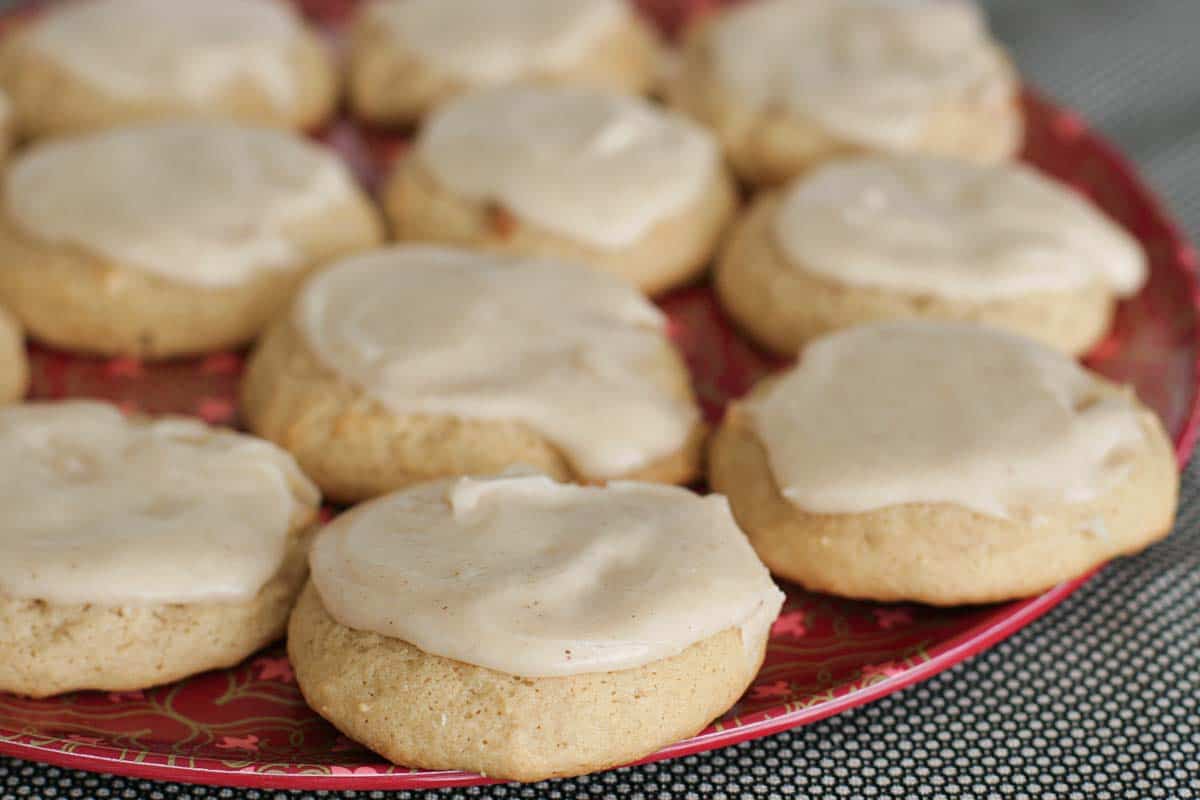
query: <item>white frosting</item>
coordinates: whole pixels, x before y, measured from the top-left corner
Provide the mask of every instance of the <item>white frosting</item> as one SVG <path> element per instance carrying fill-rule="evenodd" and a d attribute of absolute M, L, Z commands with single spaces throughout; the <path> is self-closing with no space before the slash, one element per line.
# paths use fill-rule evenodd
<path fill-rule="evenodd" d="M 785 196 L 775 218 L 773 232 L 788 260 L 799 268 L 842 283 L 962 300 L 985 301 L 1033 292 L 1077 289 L 1101 282 L 1123 296 L 1136 292 L 1146 279 L 1146 256 L 1134 239 L 1073 191 L 1022 165 L 983 166 L 929 158 L 880 157 L 832 163 L 797 181 Z"/>
<path fill-rule="evenodd" d="M 569 69 L 580 61 L 597 42 L 621 25 L 631 13 L 623 0 L 379 0 L 367 11 L 381 20 L 404 45 L 426 63 L 455 78 L 478 84 L 497 84 Z"/>
<path fill-rule="evenodd" d="M 558 262 L 515 259 L 467 251 L 418 246 L 400 246 L 346 259 L 311 279 L 297 299 L 296 321 L 317 359 L 398 414 L 429 414 L 523 422 L 559 447 L 579 473 L 594 480 L 622 475 L 680 450 L 697 420 L 697 409 L 663 385 L 663 352 L 668 348 L 663 315 L 633 288 L 597 271 Z"/>
<path fill-rule="evenodd" d="M 784 496 L 798 507 L 817 513 L 855 513 L 910 503 L 949 503 L 996 517 L 1032 517 L 1040 506 L 1091 501 L 1126 475 L 1129 460 L 1144 444 L 1145 414 L 1131 395 L 1107 391 L 1097 378 L 1065 356 L 1017 336 L 966 324 L 893 322 L 856 327 L 824 337 L 806 347 L 799 365 L 746 405 L 750 420 L 765 447 L 770 468 Z"/>
<path fill-rule="evenodd" d="M 437 111 L 417 139 L 415 154 L 441 185 L 473 200 L 497 202 L 520 217 L 558 233 L 602 248 L 617 249 L 634 244 L 656 224 L 695 203 L 708 186 L 719 163 L 719 151 L 711 135 L 691 121 L 638 98 L 579 88 L 513 87 L 478 92 L 458 98 Z"/>
<path fill-rule="evenodd" d="M 821 124 L 831 132 L 863 145 L 887 149 L 906 149 L 920 139 L 933 112 L 944 105 L 973 102 L 989 105 L 1004 103 L 1015 94 L 1016 80 L 1009 66 L 990 41 L 981 11 L 969 0 L 760 0 L 743 4 L 721 17 L 714 27 L 711 40 L 713 64 L 718 80 L 737 93 L 738 102 L 762 109 L 780 107 Z"/>
<path fill-rule="evenodd" d="M 22 155 L 7 172 L 4 199 L 9 216 L 29 234 L 51 242 L 84 248 L 121 265 L 184 283 L 208 287 L 238 286 L 262 270 L 300 268 L 304 259 L 294 227 L 347 200 L 356 191 L 351 176 L 333 154 L 297 136 L 283 132 L 224 123 L 199 121 L 143 125 L 50 142 Z"/>
<path fill-rule="evenodd" d="M 181 418 L 130 422 L 111 406 L 91 402 L 11 406 L 0 410 L 0 502 L 5 510 L 5 523 L 0 529 L 0 595 L 66 604 L 129 605 L 234 601 L 250 599 L 280 569 L 292 523 L 313 511 L 320 497 L 287 453 L 266 442 Z"/>
<path fill-rule="evenodd" d="M 317 536 L 311 555 L 312 579 L 326 609 L 342 625 L 408 641 L 426 652 L 520 676 L 545 677 L 631 668 L 671 656 L 726 629 L 742 626 L 749 658 L 779 611 L 783 598 L 734 521 L 724 496 L 701 497 L 683 489 L 622 481 L 601 489 L 559 484 L 537 475 L 432 482 L 384 497 L 337 519 Z"/>
<path fill-rule="evenodd" d="M 289 53 L 303 33 L 302 23 L 290 5 L 276 0 L 72 0 L 44 14 L 30 27 L 27 40 L 32 47 L 84 80 L 116 96 L 132 101 L 167 102 L 201 108 L 238 81 L 251 81 L 281 110 L 293 107 L 300 93 Z"/>

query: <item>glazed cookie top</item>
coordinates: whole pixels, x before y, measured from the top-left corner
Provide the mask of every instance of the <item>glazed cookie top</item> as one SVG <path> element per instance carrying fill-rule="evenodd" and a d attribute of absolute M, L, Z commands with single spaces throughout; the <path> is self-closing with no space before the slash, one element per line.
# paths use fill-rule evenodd
<path fill-rule="evenodd" d="M 963 323 L 893 322 L 855 327 L 820 338 L 806 348 L 797 366 L 743 404 L 783 495 L 799 508 L 816 513 L 856 513 L 909 503 L 949 503 L 995 517 L 1035 518 L 1039 507 L 1090 501 L 1124 478 L 1131 458 L 1144 446 L 1148 412 L 1131 395 L 1107 384 L 1065 356 L 1018 336 Z"/>
<path fill-rule="evenodd" d="M 731 627 L 743 627 L 743 643 L 760 642 L 784 600 L 734 521 L 724 496 L 701 497 L 683 489 L 625 481 L 597 489 L 559 484 L 543 476 L 507 475 L 493 478 L 469 478 L 425 484 L 378 499 L 341 517 L 318 534 L 311 555 L 312 579 L 328 612 L 342 625 L 405 640 L 430 653 L 520 676 L 545 677 L 631 668 L 677 654 L 689 646 Z"/>
<path fill-rule="evenodd" d="M 632 245 L 659 222 L 696 202 L 719 166 L 719 150 L 710 134 L 688 119 L 638 98 L 579 88 L 509 87 L 470 94 L 450 102 L 435 114 L 416 140 L 415 155 L 436 180 L 458 194 L 480 201 L 498 202 L 519 216 L 555 232 L 607 250 Z"/>
<path fill-rule="evenodd" d="M 609 276 L 575 265 L 424 246 L 399 246 L 345 259 L 311 279 L 298 296 L 295 320 L 312 351 L 325 366 L 352 381 L 392 411 L 402 414 L 430 414 L 523 422 L 560 448 L 579 474 L 594 479 L 623 475 L 680 450 L 699 416 L 689 399 L 672 392 L 662 375 L 664 355 L 670 351 L 663 315 L 634 289 Z"/>
<path fill-rule="evenodd" d="M 269 443 L 184 418 L 128 419 L 113 407 L 92 401 L 28 405 L 0 408 L 0 461 L 5 476 L 0 493 L 7 520 L 0 530 L 0 595 L 66 604 L 129 605 L 205 602 L 234 602 L 249 599 L 276 573 L 283 560 L 290 530 L 314 512 L 320 496 L 287 453 Z"/>
<path fill-rule="evenodd" d="M 1016 75 L 988 35 L 983 15 L 971 0 L 757 0 L 730 10 L 714 23 L 708 40 L 714 74 L 721 84 L 737 94 L 739 102 L 763 110 L 778 106 L 818 123 L 831 132 L 862 145 L 884 149 L 906 149 L 920 138 L 934 113 L 947 105 L 969 102 L 997 102 L 1016 94 Z"/>
<path fill-rule="evenodd" d="M 631 13 L 624 0 L 414 0 L 377 0 L 365 12 L 381 21 L 392 34 L 423 61 L 454 78 L 481 84 L 507 83 L 525 77 L 569 68 L 579 61 L 595 43 L 621 25 Z"/>
<path fill-rule="evenodd" d="M 26 42 L 80 79 L 118 97 L 134 100 L 185 101 L 202 106 L 236 82 L 251 81 L 280 109 L 293 108 L 301 91 L 288 53 L 303 32 L 302 22 L 289 4 L 272 0 L 78 0 L 55 7 L 40 17 L 29 27 Z"/>
<path fill-rule="evenodd" d="M 250 279 L 260 270 L 295 268 L 303 264 L 298 227 L 355 196 L 353 179 L 334 155 L 294 134 L 221 122 L 192 121 L 141 125 L 48 142 L 19 157 L 7 172 L 3 196 L 8 216 L 26 233 L 48 242 L 83 248 L 122 266 L 140 270 L 178 282 L 204 287 L 236 286 Z"/>
<path fill-rule="evenodd" d="M 784 194 L 773 224 L 774 236 L 791 265 L 841 283 L 969 301 L 986 301 L 1034 292 L 1073 290 L 1101 282 L 1120 295 L 1134 294 L 1146 280 L 1146 256 L 1134 239 L 1075 192 L 1022 165 L 981 166 L 958 161 L 920 157 L 875 157 L 830 163 L 797 180 Z"/>

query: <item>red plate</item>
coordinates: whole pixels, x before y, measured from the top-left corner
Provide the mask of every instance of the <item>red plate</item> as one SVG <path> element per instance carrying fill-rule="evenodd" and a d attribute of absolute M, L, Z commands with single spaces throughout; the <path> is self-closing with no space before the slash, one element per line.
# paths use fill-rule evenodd
<path fill-rule="evenodd" d="M 65 766 L 147 778 L 281 789 L 392 789 L 485 783 L 485 779 L 467 773 L 417 771 L 390 765 L 339 734 L 304 705 L 282 647 L 276 645 L 239 666 L 145 692 L 73 694 L 40 702 L 0 694 L 0 753 Z M 811 722 L 882 696 L 945 669 L 1019 629 L 1053 607 L 1087 579 L 1082 577 L 1033 599 L 996 606 L 947 609 L 851 602 L 812 594 L 784 584 L 789 599 L 773 629 L 766 662 L 749 691 L 731 711 L 699 735 L 658 752 L 649 761 L 704 751 Z M 1124 160 L 1071 113 L 1029 96 L 1027 160 L 1092 197 L 1139 238 L 1151 256 L 1151 278 L 1142 293 L 1120 308 L 1112 335 L 1091 354 L 1087 363 L 1107 375 L 1130 384 L 1162 416 L 1175 439 L 1181 465 L 1191 451 L 1197 434 L 1197 256 Z M 235 395 L 243 357 L 232 352 L 162 365 L 146 365 L 131 359 L 88 359 L 34 347 L 33 395 L 42 398 L 104 397 L 130 409 L 194 414 L 213 422 L 236 423 Z M 679 291 L 661 301 L 672 322 L 672 334 L 686 355 L 707 413 L 715 420 L 728 402 L 774 365 L 734 334 L 705 286 Z M 364 133 L 343 120 L 323 135 L 372 183 L 402 140 L 377 133 Z M 353 4 L 350 0 L 304 0 L 304 8 L 334 30 Z M 683 0 L 644 3 L 667 28 L 678 22 Z"/>

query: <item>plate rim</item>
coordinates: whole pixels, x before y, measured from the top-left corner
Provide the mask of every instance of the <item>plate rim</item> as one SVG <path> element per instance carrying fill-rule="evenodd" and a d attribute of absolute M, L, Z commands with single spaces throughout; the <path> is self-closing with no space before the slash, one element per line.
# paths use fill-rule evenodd
<path fill-rule="evenodd" d="M 97 753 L 76 751 L 77 743 L 0 727 L 0 755 L 40 762 L 59 767 L 105 773 L 132 778 L 256 789 L 345 790 L 414 789 L 491 784 L 504 782 L 471 773 L 366 767 L 365 771 L 342 774 L 255 770 L 251 760 L 241 772 L 229 761 L 213 758 L 177 757 L 100 745 L 88 746 Z M 1103 565 L 1085 575 L 1063 583 L 1035 597 L 1002 604 L 970 628 L 929 648 L 926 659 L 902 671 L 809 706 L 790 708 L 791 703 L 753 713 L 732 726 L 710 729 L 628 765 L 644 764 L 708 751 L 815 722 L 880 698 L 927 679 L 983 651 L 1049 612 L 1102 569 Z M 1174 445 L 1178 467 L 1184 470 L 1200 435 L 1200 256 L 1154 188 L 1144 181 L 1135 165 L 1101 133 L 1087 124 L 1082 115 L 1026 86 L 1023 90 L 1025 104 L 1042 110 L 1050 120 L 1061 120 L 1078 128 L 1126 191 L 1178 247 L 1172 259 L 1185 286 L 1196 324 L 1190 334 L 1197 353 L 1193 362 L 1193 395 Z M 297 765 L 280 765 L 281 770 L 296 769 Z"/>

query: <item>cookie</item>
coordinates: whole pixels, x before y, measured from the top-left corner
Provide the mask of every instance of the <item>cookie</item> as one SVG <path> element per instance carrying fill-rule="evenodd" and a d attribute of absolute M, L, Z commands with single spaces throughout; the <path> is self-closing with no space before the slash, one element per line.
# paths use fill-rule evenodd
<path fill-rule="evenodd" d="M 313 277 L 301 291 L 291 312 L 275 324 L 252 354 L 242 386 L 242 414 L 250 429 L 289 450 L 328 496 L 349 503 L 425 480 L 463 474 L 487 474 L 515 464 L 527 464 L 556 477 L 593 483 L 622 478 L 684 484 L 697 476 L 704 430 L 684 362 L 666 337 L 664 316 L 636 291 L 613 278 L 575 265 L 424 246 L 399 246 L 345 259 Z"/>
<path fill-rule="evenodd" d="M 207 669 L 230 667 L 283 633 L 288 613 L 306 578 L 308 530 L 319 503 L 318 493 L 287 454 L 268 443 L 183 418 L 127 418 L 114 408 L 94 401 L 13 406 L 0 410 L 0 457 L 6 476 L 0 495 L 9 516 L 0 537 L 5 556 L 0 563 L 0 690 L 39 698 L 78 689 L 129 691 L 169 682 Z"/>
<path fill-rule="evenodd" d="M 289 653 L 302 693 L 313 708 L 346 734 L 400 765 L 430 769 L 464 769 L 497 778 L 530 781 L 589 772 L 634 760 L 697 732 L 736 702 L 761 665 L 770 627 L 784 599 L 734 523 L 724 497 L 700 497 L 682 489 L 627 482 L 607 489 L 560 485 L 541 475 L 436 481 L 383 497 L 341 516 L 319 534 L 311 556 L 312 577 L 289 623 Z"/>
<path fill-rule="evenodd" d="M 1020 164 L 986 166 L 929 157 L 880 156 L 830 162 L 780 189 L 761 194 L 731 234 L 715 270 L 715 287 L 724 308 L 753 339 L 777 353 L 793 357 L 805 341 L 837 329 L 874 321 L 912 318 L 969 321 L 1015 331 L 1073 355 L 1086 352 L 1106 334 L 1117 299 L 1135 294 L 1147 278 L 1147 258 L 1136 240 L 1075 192 Z"/>
<path fill-rule="evenodd" d="M 992 602 L 1037 594 L 1119 555 L 1136 552 L 1169 533 L 1177 501 L 1178 477 L 1171 444 L 1158 418 L 1132 395 L 1054 351 L 1015 335 L 971 325 L 909 321 L 865 325 L 828 335 L 809 344 L 795 369 L 765 381 L 732 407 L 711 445 L 709 476 L 713 489 L 727 494 L 738 523 L 770 570 L 809 589 L 855 598 L 950 605 Z"/>
<path fill-rule="evenodd" d="M 330 54 L 314 32 L 308 30 L 291 4 L 272 0 L 79 0 L 51 7 L 9 35 L 0 48 L 0 82 L 12 97 L 18 130 L 25 137 L 52 136 L 118 126 L 140 121 L 185 117 L 223 118 L 276 127 L 302 129 L 319 125 L 335 110 L 339 85 Z"/>
<path fill-rule="evenodd" d="M 364 4 L 352 28 L 350 52 L 350 97 L 355 113 L 372 123 L 410 124 L 449 99 L 466 91 L 515 82 L 577 85 L 635 93 L 647 92 L 657 77 L 659 46 L 653 29 L 623 0 L 492 0 L 378 0 Z"/>
<path fill-rule="evenodd" d="M 836 0 L 756 0 L 701 19 L 686 35 L 680 65 L 666 90 L 671 103 L 713 128 L 740 177 L 754 184 L 778 184 L 830 158 L 868 152 L 933 154 L 990 163 L 1008 159 L 1020 148 L 1024 121 L 1018 104 L 1019 81 L 1006 55 L 988 34 L 982 12 L 969 0 L 920 0 L 910 3 L 869 0 L 847 3 Z"/>
<path fill-rule="evenodd" d="M 230 123 L 193 121 L 142 125 L 49 142 L 23 153 L 5 173 L 0 223 L 0 298 L 22 322 L 32 337 L 62 348 L 102 354 L 162 358 L 237 346 L 251 340 L 284 305 L 307 271 L 329 259 L 377 244 L 383 236 L 378 216 L 347 170 L 333 154 L 292 134 Z"/>
<path fill-rule="evenodd" d="M 704 269 L 736 207 L 736 190 L 711 136 L 694 123 L 637 98 L 577 88 L 513 87 L 478 92 L 449 103 L 430 118 L 384 188 L 384 206 L 398 240 L 435 241 L 519 255 L 541 256 L 582 263 L 619 276 L 654 294 L 692 280 Z"/>
<path fill-rule="evenodd" d="M 29 383 L 29 366 L 22 331 L 16 320 L 6 311 L 0 308 L 0 404 L 19 400 L 26 393 Z"/>

